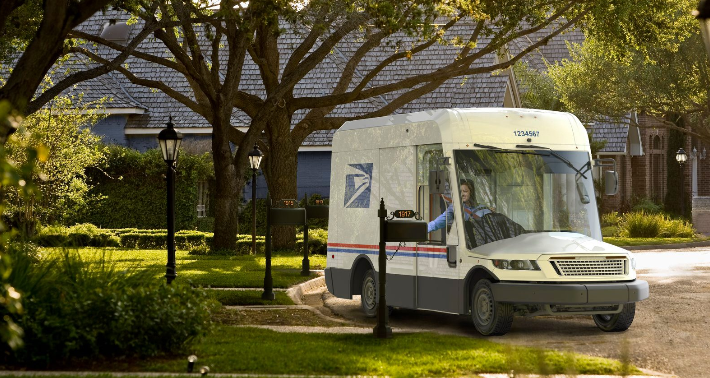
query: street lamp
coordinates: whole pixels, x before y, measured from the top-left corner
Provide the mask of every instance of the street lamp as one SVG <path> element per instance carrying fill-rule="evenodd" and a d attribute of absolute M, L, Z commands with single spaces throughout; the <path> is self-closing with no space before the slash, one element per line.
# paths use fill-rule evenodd
<path fill-rule="evenodd" d="M 175 215 L 174 207 L 175 199 L 175 168 L 181 142 L 182 138 L 182 134 L 176 131 L 172 122 L 171 115 L 167 124 L 167 128 L 162 130 L 158 136 L 158 140 L 164 160 L 167 164 L 167 174 L 166 176 L 167 184 L 167 243 L 168 261 L 166 265 L 166 276 L 168 285 L 176 278 L 175 249 L 175 229 L 174 231 Z"/>
<path fill-rule="evenodd" d="M 698 20 L 700 24 L 701 35 L 703 39 L 705 46 L 706 50 L 710 55 L 710 1 L 704 0 L 700 0 L 697 10 L 693 11 L 693 14 Z"/>
<path fill-rule="evenodd" d="M 256 253 L 256 238 L 255 240 L 256 232 L 256 174 L 263 156 L 256 143 L 255 142 L 254 148 L 248 155 L 251 168 L 253 172 L 252 183 L 252 213 L 253 217 L 252 240 L 252 254 L 255 255 Z"/>
<path fill-rule="evenodd" d="M 680 164 L 681 184 L 681 191 L 680 195 L 681 209 L 681 216 L 685 217 L 684 206 L 685 208 L 684 197 L 684 165 L 688 157 L 686 153 L 682 147 L 676 152 L 676 161 Z"/>

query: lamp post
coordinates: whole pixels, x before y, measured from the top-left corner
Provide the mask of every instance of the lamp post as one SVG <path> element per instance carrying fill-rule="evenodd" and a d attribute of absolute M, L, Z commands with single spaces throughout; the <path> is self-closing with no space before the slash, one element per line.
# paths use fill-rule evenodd
<path fill-rule="evenodd" d="M 705 0 L 701 0 L 698 5 L 698 9 L 693 12 L 700 24 L 701 35 L 703 39 L 707 53 L 710 54 L 710 1 Z"/>
<path fill-rule="evenodd" d="M 681 184 L 681 191 L 680 195 L 681 207 L 681 216 L 685 217 L 685 214 L 684 210 L 685 206 L 684 199 L 684 165 L 687 160 L 687 155 L 683 148 L 680 148 L 676 154 L 676 161 L 680 164 Z"/>
<path fill-rule="evenodd" d="M 168 261 L 166 265 L 166 276 L 168 285 L 176 278 L 175 249 L 175 232 L 174 228 L 175 218 L 174 204 L 175 200 L 175 168 L 182 138 L 182 134 L 176 131 L 172 122 L 171 115 L 167 124 L 167 128 L 161 131 L 158 136 L 158 141 L 162 152 L 163 158 L 167 165 L 167 173 L 166 177 L 167 183 L 167 242 Z"/>
<path fill-rule="evenodd" d="M 255 240 L 256 232 L 256 174 L 263 156 L 256 143 L 255 142 L 254 148 L 248 155 L 251 168 L 253 172 L 252 181 L 252 214 L 253 218 L 252 239 L 252 254 L 256 255 L 256 238 Z"/>

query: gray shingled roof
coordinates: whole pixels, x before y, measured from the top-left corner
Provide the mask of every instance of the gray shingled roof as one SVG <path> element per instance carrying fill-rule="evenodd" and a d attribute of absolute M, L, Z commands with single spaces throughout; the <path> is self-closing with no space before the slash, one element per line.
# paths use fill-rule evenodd
<path fill-rule="evenodd" d="M 606 146 L 599 152 L 608 152 L 625 153 L 630 123 L 629 118 L 621 118 L 602 117 L 588 126 L 592 131 L 592 136 L 593 140 L 606 140 Z"/>
<path fill-rule="evenodd" d="M 113 97 L 115 102 L 107 107 L 144 107 L 149 110 L 144 114 L 130 116 L 125 127 L 138 128 L 161 128 L 170 114 L 183 127 L 209 127 L 208 122 L 202 117 L 162 92 L 133 84 L 120 73 L 116 72 L 82 84 L 79 88 L 86 91 L 90 98 Z M 508 80 L 508 75 L 487 73 L 466 78 L 456 78 L 446 81 L 440 88 L 405 105 L 395 112 L 411 112 L 438 108 L 457 107 L 502 107 Z M 345 63 L 359 45 L 355 40 L 355 35 L 340 42 L 333 51 L 295 87 L 294 97 L 321 96 L 331 93 L 340 76 Z M 384 70 L 372 81 L 371 86 L 377 86 L 415 75 L 430 73 L 433 66 L 438 66 L 455 55 L 456 47 L 441 45 L 417 55 L 413 59 L 400 61 Z M 135 58 L 130 58 L 125 62 L 137 76 L 153 80 L 159 80 L 188 97 L 193 98 L 192 91 L 188 83 L 182 75 L 162 66 Z M 385 95 L 337 107 L 331 114 L 339 116 L 351 116 L 369 113 L 394 100 L 402 92 Z M 265 93 L 257 65 L 247 56 L 244 65 L 240 89 L 263 98 Z M 98 35 L 108 19 L 127 20 L 128 15 L 112 10 L 104 14 L 98 13 L 80 26 L 81 31 Z M 358 67 L 357 75 L 363 76 L 384 58 L 392 53 L 392 47 L 384 44 L 369 53 Z M 292 50 L 300 43 L 306 31 L 285 24 L 279 42 L 281 51 Z M 139 46 L 141 51 L 166 57 L 171 57 L 166 47 L 157 39 L 150 37 Z M 304 141 L 304 145 L 330 145 L 334 130 L 314 132 Z M 250 122 L 249 116 L 236 109 L 231 119 L 234 126 L 248 126 Z M 492 53 L 481 58 L 478 64 L 491 64 L 495 58 Z M 294 114 L 293 124 L 297 123 L 307 112 L 301 111 Z M 141 26 L 140 22 L 131 26 L 131 38 L 135 35 Z M 461 25 L 454 33 L 471 32 L 465 25 Z M 281 53 L 281 66 L 285 65 L 290 54 Z M 108 58 L 110 54 L 105 51 L 99 52 Z M 220 60 L 225 59 L 226 54 L 221 54 Z M 407 42 L 406 37 L 396 37 Z M 479 46 L 486 45 L 484 40 Z"/>

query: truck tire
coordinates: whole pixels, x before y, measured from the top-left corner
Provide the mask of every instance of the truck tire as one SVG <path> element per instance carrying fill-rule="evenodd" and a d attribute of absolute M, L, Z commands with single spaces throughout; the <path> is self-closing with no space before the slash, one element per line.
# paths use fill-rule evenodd
<path fill-rule="evenodd" d="M 371 318 L 376 316 L 377 308 L 377 284 L 375 278 L 375 274 L 373 269 L 370 269 L 365 273 L 362 284 L 361 297 L 361 306 L 363 311 L 366 316 Z"/>
<path fill-rule="evenodd" d="M 471 304 L 471 312 L 474 325 L 477 331 L 485 336 L 505 335 L 511 328 L 514 314 L 512 304 L 506 303 L 496 302 L 493 296 L 491 282 L 486 279 L 482 279 L 477 282 L 472 291 Z"/>
<path fill-rule="evenodd" d="M 628 303 L 623 305 L 622 311 L 618 314 L 598 315 L 593 315 L 594 321 L 598 328 L 606 332 L 619 332 L 627 330 L 631 325 L 635 316 L 635 303 Z"/>

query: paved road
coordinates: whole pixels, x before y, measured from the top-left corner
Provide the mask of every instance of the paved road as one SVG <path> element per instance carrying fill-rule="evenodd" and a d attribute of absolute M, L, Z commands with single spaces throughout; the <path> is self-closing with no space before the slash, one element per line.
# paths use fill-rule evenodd
<path fill-rule="evenodd" d="M 596 327 L 591 317 L 549 317 L 527 318 L 516 317 L 511 331 L 504 336 L 490 338 L 495 341 L 520 345 L 534 346 L 620 359 L 626 356 L 637 366 L 686 378 L 710 377 L 710 319 L 704 310 L 710 310 L 710 247 L 668 251 L 656 250 L 635 253 L 639 278 L 647 280 L 650 285 L 650 298 L 637 304 L 636 318 L 628 331 L 618 334 L 604 333 Z M 397 310 L 390 318 L 391 325 L 395 330 L 418 329 L 483 338 L 477 334 L 468 317 L 421 311 Z M 374 324 L 372 319 L 364 318 L 359 310 L 359 296 L 354 300 L 340 300 L 326 292 L 323 296 L 326 307 L 347 318 L 363 323 Z"/>

